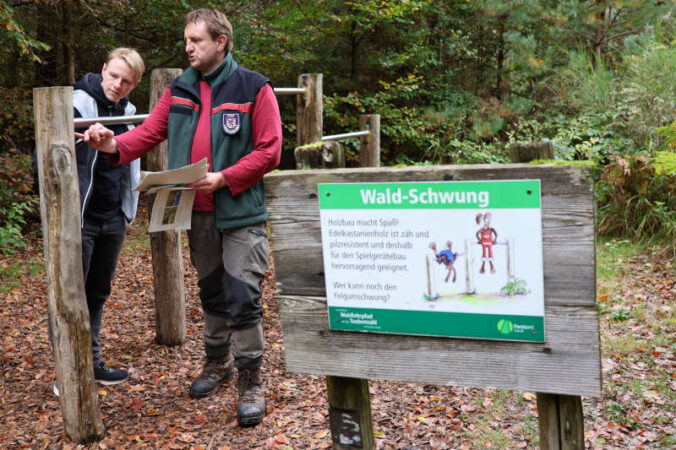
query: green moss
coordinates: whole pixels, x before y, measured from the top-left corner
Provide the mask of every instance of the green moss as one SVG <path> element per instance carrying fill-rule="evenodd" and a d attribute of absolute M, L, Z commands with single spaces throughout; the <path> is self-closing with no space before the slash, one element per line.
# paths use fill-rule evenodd
<path fill-rule="evenodd" d="M 316 148 L 320 147 L 325 143 L 322 141 L 319 141 L 312 143 L 301 146 L 295 148 L 295 150 L 312 148 Z"/>
<path fill-rule="evenodd" d="M 657 152 L 654 161 L 654 166 L 657 173 L 669 175 L 676 175 L 676 152 L 665 151 L 661 152 Z"/>
<path fill-rule="evenodd" d="M 589 160 L 573 160 L 569 161 L 565 160 L 534 160 L 529 162 L 529 164 L 538 165 L 562 165 L 576 167 L 588 168 L 592 168 L 597 164 L 593 161 Z"/>

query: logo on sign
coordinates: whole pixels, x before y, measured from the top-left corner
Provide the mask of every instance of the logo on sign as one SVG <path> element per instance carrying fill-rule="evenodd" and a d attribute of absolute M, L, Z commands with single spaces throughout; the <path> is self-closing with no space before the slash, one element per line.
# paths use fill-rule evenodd
<path fill-rule="evenodd" d="M 233 135 L 239 131 L 241 126 L 240 117 L 239 113 L 228 113 L 223 115 L 223 124 L 222 122 L 223 129 L 226 134 Z"/>

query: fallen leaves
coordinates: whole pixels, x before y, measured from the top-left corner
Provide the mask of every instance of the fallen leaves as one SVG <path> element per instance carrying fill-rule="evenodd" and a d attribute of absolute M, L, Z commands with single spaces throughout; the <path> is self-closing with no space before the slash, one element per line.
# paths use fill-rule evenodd
<path fill-rule="evenodd" d="M 245 449 L 324 449 L 332 446 L 324 377 L 294 374 L 285 372 L 283 334 L 280 326 L 273 278 L 266 280 L 264 294 L 266 353 L 263 367 L 269 413 L 262 424 L 254 428 L 238 428 L 236 418 L 236 389 L 233 382 L 225 384 L 211 398 L 195 401 L 186 392 L 193 377 L 199 373 L 203 364 L 202 319 L 195 276 L 184 250 L 187 340 L 182 347 L 166 347 L 155 344 L 152 269 L 148 250 L 138 245 L 123 253 L 102 329 L 103 355 L 111 365 L 128 368 L 132 378 L 126 383 L 98 389 L 100 406 L 107 431 L 105 438 L 91 448 Z M 604 398 L 584 399 L 586 447 L 613 448 L 665 447 L 674 434 L 673 393 L 676 389 L 675 327 L 674 310 L 670 303 L 676 287 L 664 263 L 625 259 L 622 264 L 633 277 L 617 280 L 617 288 L 600 290 L 599 301 L 612 308 L 625 308 L 632 315 L 628 321 L 613 321 L 602 315 L 602 333 L 614 346 L 603 345 Z M 536 393 L 510 392 L 370 380 L 369 385 L 375 437 L 379 449 L 533 448 L 537 439 Z M 78 448 L 64 437 L 59 401 L 51 393 L 55 373 L 47 336 L 45 275 L 26 277 L 20 289 L 0 295 L 0 424 L 0 448 Z M 147 239 L 138 228 L 142 223 L 130 226 L 131 239 Z M 24 259 L 42 251 L 34 242 Z M 617 346 L 620 338 L 631 338 L 626 350 Z M 659 324 L 646 318 L 659 318 Z"/>

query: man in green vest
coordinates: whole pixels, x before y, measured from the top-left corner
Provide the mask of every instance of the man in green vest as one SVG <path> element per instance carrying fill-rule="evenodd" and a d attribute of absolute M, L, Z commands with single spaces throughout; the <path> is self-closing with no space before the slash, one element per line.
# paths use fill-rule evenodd
<path fill-rule="evenodd" d="M 278 166 L 281 153 L 281 122 L 277 100 L 267 77 L 239 66 L 232 57 L 233 29 L 226 16 L 217 10 L 200 9 L 189 13 L 186 19 L 184 36 L 190 67 L 169 86 L 145 122 L 130 132 L 116 136 L 98 123 L 84 133 L 84 139 L 91 146 L 109 155 L 113 164 L 123 164 L 146 153 L 167 138 L 169 168 L 174 169 L 208 158 L 209 168 L 206 177 L 192 186 L 196 191 L 189 237 L 191 260 L 198 273 L 201 303 L 204 315 L 204 335 L 206 362 L 201 374 L 191 383 L 190 394 L 193 398 L 207 397 L 216 391 L 220 383 L 234 377 L 234 368 L 238 369 L 238 421 L 241 426 L 252 426 L 261 422 L 265 414 L 264 393 L 260 370 L 264 349 L 261 296 L 268 263 L 268 245 L 265 226 L 267 214 L 262 182 L 263 175 Z"/>

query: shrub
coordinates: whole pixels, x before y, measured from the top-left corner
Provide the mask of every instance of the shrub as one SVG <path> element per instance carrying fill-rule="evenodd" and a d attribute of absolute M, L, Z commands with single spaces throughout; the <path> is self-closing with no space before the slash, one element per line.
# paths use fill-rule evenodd
<path fill-rule="evenodd" d="M 614 157 L 612 162 L 605 167 L 596 188 L 598 212 L 598 230 L 601 235 L 626 237 L 645 244 L 659 245 L 662 255 L 676 257 L 676 174 L 670 174 L 665 171 L 658 173 L 653 160 L 647 158 L 626 156 L 628 157 Z"/>
<path fill-rule="evenodd" d="M 0 253 L 14 253 L 16 249 L 25 247 L 24 235 L 30 225 L 38 222 L 39 200 L 33 191 L 31 169 L 31 157 L 15 151 L 11 151 L 0 156 L 0 225 Z"/>

